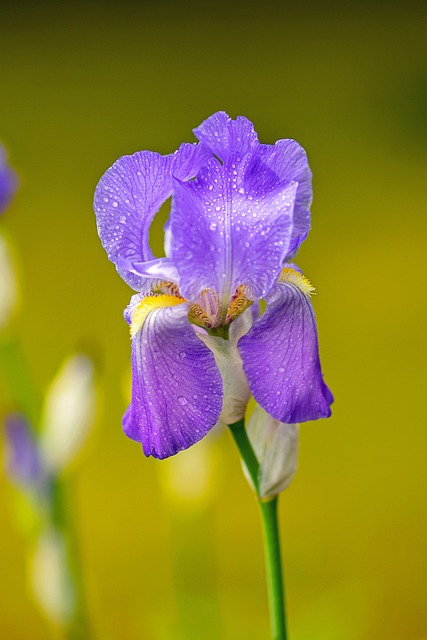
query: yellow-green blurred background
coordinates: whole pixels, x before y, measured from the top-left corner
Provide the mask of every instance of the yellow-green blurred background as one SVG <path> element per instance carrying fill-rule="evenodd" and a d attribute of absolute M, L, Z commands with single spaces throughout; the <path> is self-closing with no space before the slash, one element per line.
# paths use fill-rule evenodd
<path fill-rule="evenodd" d="M 119 156 L 146 148 L 168 154 L 183 141 L 193 141 L 191 130 L 217 109 L 252 119 L 263 143 L 292 136 L 307 149 L 314 176 L 313 228 L 297 262 L 317 287 L 316 308 L 325 376 L 336 397 L 332 419 L 302 425 L 299 473 L 280 501 L 291 640 L 425 640 L 427 636 L 427 564 L 426 275 L 427 12 L 422 3 L 276 3 L 266 2 L 138 3 L 11 4 L 2 8 L 0 19 L 0 136 L 20 177 L 20 191 L 1 223 L 19 251 L 24 291 L 18 329 L 37 384 L 44 389 L 65 355 L 80 344 L 90 344 L 102 362 L 102 416 L 89 450 L 76 473 L 78 522 L 95 640 L 268 640 L 268 618 L 260 528 L 256 505 L 242 475 L 235 449 L 228 432 L 220 433 L 211 442 L 216 478 L 206 478 L 206 467 L 191 452 L 179 454 L 193 485 L 208 483 L 205 502 L 181 498 L 169 488 L 175 463 L 149 460 L 120 430 L 131 359 L 128 332 L 121 315 L 131 293 L 106 257 L 98 239 L 91 204 L 97 180 Z M 41 640 L 50 637 L 48 626 L 26 591 L 25 547 L 9 511 L 9 484 L 0 480 L 0 638 L 7 640 Z M 162 247 L 158 231 L 153 244 Z"/>

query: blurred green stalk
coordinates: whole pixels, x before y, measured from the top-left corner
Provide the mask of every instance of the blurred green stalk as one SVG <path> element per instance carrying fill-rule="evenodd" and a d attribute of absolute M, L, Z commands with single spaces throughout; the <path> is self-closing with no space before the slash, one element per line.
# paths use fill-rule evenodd
<path fill-rule="evenodd" d="M 246 431 L 243 419 L 229 426 L 229 427 L 250 477 L 260 504 L 266 564 L 266 571 L 269 600 L 270 619 L 272 635 L 272 640 L 287 640 L 285 604 L 279 530 L 278 513 L 278 496 L 263 501 L 259 496 L 259 482 L 258 478 L 259 464 Z"/>
<path fill-rule="evenodd" d="M 64 541 L 66 554 L 65 563 L 65 568 L 68 584 L 67 583 L 68 594 L 72 604 L 71 614 L 68 620 L 64 622 L 65 640 L 90 640 L 89 624 L 84 594 L 81 557 L 77 533 L 75 529 L 73 516 L 74 510 L 71 482 L 65 482 L 61 477 L 56 477 L 51 480 L 52 510 L 52 522 Z"/>
<path fill-rule="evenodd" d="M 73 605 L 72 612 L 68 621 L 63 624 L 66 640 L 90 640 L 88 621 L 85 603 L 77 532 L 75 531 L 73 513 L 70 497 L 70 488 L 60 476 L 54 476 L 49 479 L 50 501 L 48 512 L 52 526 L 56 529 L 64 541 L 66 552 L 66 557 L 64 570 L 67 576 L 69 596 Z M 32 427 L 36 432 L 41 420 L 42 398 L 34 383 L 24 354 L 20 343 L 16 336 L 8 333 L 0 336 L 0 368 L 10 391 L 12 401 L 16 409 L 27 417 Z"/>
<path fill-rule="evenodd" d="M 17 337 L 6 332 L 4 335 L 0 335 L 0 367 L 3 371 L 4 378 L 9 388 L 12 400 L 16 409 L 24 414 L 32 424 L 33 428 L 37 428 L 39 422 L 41 410 L 41 395 L 36 389 L 25 357 L 23 353 L 21 345 Z"/>

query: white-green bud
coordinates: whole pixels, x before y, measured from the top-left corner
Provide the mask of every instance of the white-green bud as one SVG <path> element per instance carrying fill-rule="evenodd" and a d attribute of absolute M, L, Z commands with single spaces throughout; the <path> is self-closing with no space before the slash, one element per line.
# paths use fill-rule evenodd
<path fill-rule="evenodd" d="M 44 612 L 50 619 L 58 624 L 64 624 L 70 619 L 75 605 L 74 596 L 68 574 L 65 542 L 63 536 L 52 527 L 43 532 L 37 542 L 31 561 L 30 582 L 36 601 Z"/>
<path fill-rule="evenodd" d="M 299 427 L 295 424 L 285 424 L 273 418 L 263 409 L 257 405 L 246 426 L 248 436 L 260 466 L 258 475 L 259 489 L 259 497 L 264 498 L 273 497 L 285 489 L 290 483 L 294 476 L 297 469 L 298 455 L 298 435 Z M 251 485 L 253 485 L 244 464 L 244 473 Z"/>
<path fill-rule="evenodd" d="M 6 327 L 14 310 L 17 303 L 18 295 L 18 289 L 17 280 L 9 248 L 5 238 L 0 235 L 0 330 Z"/>
<path fill-rule="evenodd" d="M 96 402 L 93 363 L 87 356 L 79 354 L 66 359 L 51 384 L 46 396 L 42 417 L 41 448 L 43 459 L 47 469 L 53 472 L 58 472 L 70 462 L 78 453 L 85 441 L 94 420 Z"/>

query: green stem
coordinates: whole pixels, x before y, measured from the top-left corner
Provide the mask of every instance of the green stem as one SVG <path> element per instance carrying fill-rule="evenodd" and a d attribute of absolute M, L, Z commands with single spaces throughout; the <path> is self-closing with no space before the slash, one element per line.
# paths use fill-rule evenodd
<path fill-rule="evenodd" d="M 51 487 L 52 493 L 52 521 L 64 540 L 66 551 L 66 565 L 65 569 L 68 577 L 68 588 L 72 604 L 72 612 L 65 626 L 65 636 L 67 640 L 90 640 L 88 617 L 85 602 L 85 598 L 79 545 L 74 519 L 72 515 L 75 511 L 71 493 L 70 481 L 64 482 L 60 477 L 55 477 L 52 481 Z"/>
<path fill-rule="evenodd" d="M 278 512 L 278 495 L 272 499 L 260 502 L 263 530 L 264 544 L 266 559 L 266 565 L 267 581 L 269 597 L 269 606 L 273 640 L 287 640 L 285 614 L 284 593 L 279 531 Z"/>
<path fill-rule="evenodd" d="M 2 369 L 4 378 L 9 387 L 11 399 L 15 409 L 25 414 L 31 422 L 34 429 L 37 429 L 41 408 L 41 396 L 35 386 L 19 341 L 16 336 L 9 334 L 2 334 L 0 337 L 0 369 Z"/>
<path fill-rule="evenodd" d="M 272 640 L 287 640 L 283 579 L 278 516 L 278 497 L 266 500 L 262 500 L 259 495 L 259 472 L 260 466 L 253 449 L 246 431 L 243 419 L 229 426 L 254 487 L 260 504 L 266 562 L 266 571 L 269 600 L 270 619 L 272 632 Z"/>
<path fill-rule="evenodd" d="M 258 477 L 259 469 L 259 464 L 251 444 L 245 428 L 244 418 L 239 421 L 229 426 L 232 434 L 251 479 L 257 495 L 259 490 L 259 481 Z"/>

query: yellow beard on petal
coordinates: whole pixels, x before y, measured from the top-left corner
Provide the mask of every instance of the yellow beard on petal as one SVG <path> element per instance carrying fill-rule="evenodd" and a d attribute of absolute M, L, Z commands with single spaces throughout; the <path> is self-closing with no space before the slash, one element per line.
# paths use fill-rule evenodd
<path fill-rule="evenodd" d="M 165 294 L 154 294 L 147 296 L 140 301 L 135 310 L 132 317 L 132 321 L 130 327 L 130 331 L 131 337 L 134 337 L 140 330 L 148 314 L 155 309 L 175 306 L 187 302 L 183 297 Z"/>
<path fill-rule="evenodd" d="M 277 282 L 288 282 L 297 286 L 302 292 L 308 296 L 310 296 L 315 292 L 315 288 L 306 277 L 294 269 L 289 267 L 283 268 L 280 276 Z"/>

